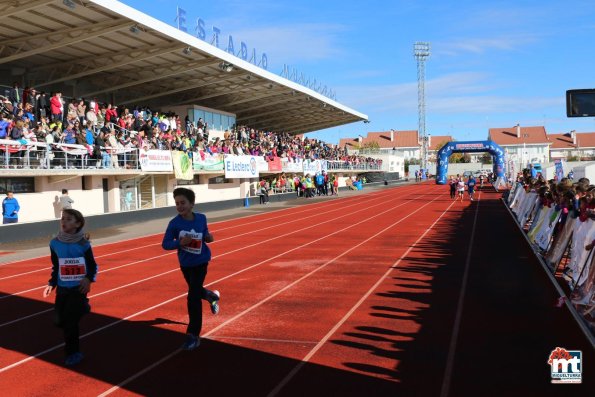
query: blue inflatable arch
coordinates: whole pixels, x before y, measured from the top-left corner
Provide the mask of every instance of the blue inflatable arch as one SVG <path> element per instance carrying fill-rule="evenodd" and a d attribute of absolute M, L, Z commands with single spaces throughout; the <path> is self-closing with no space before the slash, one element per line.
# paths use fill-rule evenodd
<path fill-rule="evenodd" d="M 437 155 L 438 159 L 436 181 L 436 183 L 442 185 L 447 183 L 448 173 L 448 159 L 452 153 L 479 152 L 489 152 L 493 157 L 493 171 L 497 179 L 498 178 L 504 178 L 504 152 L 500 146 L 489 139 L 488 141 L 449 142 L 439 150 Z"/>

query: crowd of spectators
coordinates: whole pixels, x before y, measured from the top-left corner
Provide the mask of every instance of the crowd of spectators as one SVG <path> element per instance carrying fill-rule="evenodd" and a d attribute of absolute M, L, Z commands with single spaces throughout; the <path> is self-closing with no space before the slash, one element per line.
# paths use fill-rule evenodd
<path fill-rule="evenodd" d="M 552 273 L 566 280 L 570 298 L 592 325 L 595 320 L 592 315 L 588 317 L 595 307 L 595 257 L 593 249 L 595 245 L 595 186 L 586 178 L 581 178 L 577 181 L 572 180 L 572 176 L 546 181 L 542 174 L 528 169 L 518 174 L 508 200 L 510 207 L 515 214 L 520 225 L 526 228 L 529 240 L 540 254 Z"/>
<path fill-rule="evenodd" d="M 170 112 L 163 112 L 144 107 L 129 108 L 100 102 L 96 99 L 86 100 L 81 98 L 66 100 L 59 91 L 48 95 L 28 87 L 22 90 L 15 84 L 5 101 L 3 116 L 0 120 L 0 139 L 43 141 L 50 144 L 61 143 L 87 145 L 92 156 L 103 161 L 106 151 L 116 148 L 179 150 L 191 153 L 227 154 L 265 156 L 268 160 L 277 157 L 286 158 L 290 161 L 323 159 L 337 162 L 337 168 L 367 165 L 380 168 L 381 160 L 348 154 L 346 149 L 316 139 L 304 138 L 288 133 L 256 130 L 247 126 L 238 126 L 221 134 L 213 134 L 210 126 L 201 119 L 191 122 L 187 115 L 183 121 L 178 114 Z"/>

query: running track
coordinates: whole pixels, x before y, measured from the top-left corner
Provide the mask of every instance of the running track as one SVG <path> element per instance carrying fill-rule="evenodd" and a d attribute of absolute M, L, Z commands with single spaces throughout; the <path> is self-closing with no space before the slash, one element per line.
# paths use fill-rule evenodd
<path fill-rule="evenodd" d="M 221 314 L 212 317 L 205 306 L 202 345 L 194 352 L 179 351 L 186 325 L 185 286 L 174 252 L 161 250 L 161 234 L 93 248 L 101 270 L 90 294 L 93 312 L 81 321 L 81 344 L 86 360 L 74 369 L 64 369 L 61 332 L 52 326 L 52 299 L 41 299 L 41 292 L 49 276 L 49 257 L 0 265 L 0 389 L 3 395 L 94 396 L 202 394 L 224 396 L 384 396 L 407 395 L 447 396 L 558 395 L 567 391 L 577 395 L 592 395 L 595 354 L 567 311 L 553 307 L 557 296 L 495 192 L 481 191 L 477 202 L 452 202 L 446 187 L 426 184 L 397 187 L 211 224 L 213 257 L 207 277 L 207 287 L 222 291 Z M 583 385 L 550 385 L 547 357 L 556 346 L 583 351 Z"/>

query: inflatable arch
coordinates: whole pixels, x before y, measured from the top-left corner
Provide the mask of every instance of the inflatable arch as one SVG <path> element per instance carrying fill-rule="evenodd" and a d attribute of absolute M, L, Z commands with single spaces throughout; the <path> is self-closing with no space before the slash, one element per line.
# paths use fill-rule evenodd
<path fill-rule="evenodd" d="M 493 157 L 493 169 L 494 173 L 497 178 L 504 178 L 504 152 L 500 146 L 491 140 L 486 141 L 449 142 L 439 150 L 437 155 L 438 159 L 437 173 L 436 178 L 436 183 L 442 185 L 447 183 L 448 171 L 448 159 L 452 153 L 479 152 L 489 152 Z"/>

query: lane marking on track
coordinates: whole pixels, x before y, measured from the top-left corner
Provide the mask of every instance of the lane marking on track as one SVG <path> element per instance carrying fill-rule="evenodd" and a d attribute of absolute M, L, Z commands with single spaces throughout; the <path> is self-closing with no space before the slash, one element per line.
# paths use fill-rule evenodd
<path fill-rule="evenodd" d="M 457 307 L 449 348 L 440 396 L 441 397 L 448 397 L 450 386 L 454 364 L 456 348 L 461 321 L 467 285 L 472 252 L 474 243 L 477 220 L 481 198 L 481 190 L 475 207 L 475 211 L 471 235 L 469 242 L 463 277 Z"/>
<path fill-rule="evenodd" d="M 207 287 L 219 282 L 233 277 L 244 272 L 268 262 L 279 257 L 285 256 L 290 252 L 294 251 L 323 240 L 331 236 L 356 226 L 366 221 L 382 215 L 385 213 L 410 203 L 413 199 L 379 213 L 370 218 L 361 221 L 309 242 L 302 245 L 286 251 L 236 272 L 220 278 L 204 286 Z M 186 293 L 174 297 L 162 302 L 151 307 L 132 314 L 122 319 L 117 320 L 104 326 L 80 336 L 81 339 L 118 324 L 131 318 L 133 318 L 159 307 L 170 303 L 187 295 Z M 61 343 L 36 354 L 4 367 L 0 369 L 1 373 L 32 360 L 33 359 L 55 350 L 64 346 L 64 343 Z M 224 325 L 240 317 L 236 316 L 203 336 L 206 337 L 216 330 L 220 329 Z M 53 307 L 42 312 L 27 316 L 28 319 L 37 315 L 51 311 Z M 165 273 L 169 273 L 179 270 L 176 268 Z M 153 364 L 155 366 L 164 361 L 161 360 Z M 17 319 L 10 322 L 10 324 L 21 320 Z M 418 211 L 424 207 L 419 207 L 414 213 Z M 261 301 L 256 307 L 260 306 L 264 301 Z M 321 223 L 327 223 L 331 221 L 326 221 Z M 218 256 L 228 255 L 227 253 Z M 0 327 L 5 325 L 1 323 Z M 307 229 L 311 228 L 310 224 Z M 351 216 L 353 212 L 348 215 Z M 437 199 L 436 198 L 429 203 Z M 178 349 L 178 352 L 182 350 Z M 356 212 L 364 211 L 362 210 Z M 288 234 L 293 234 L 294 232 Z"/>
<path fill-rule="evenodd" d="M 454 200 L 432 224 L 401 256 L 378 280 L 358 301 L 329 331 L 317 344 L 286 376 L 267 396 L 269 397 L 276 396 L 283 388 L 322 347 L 328 340 L 351 316 L 364 302 L 380 285 L 399 264 L 434 227 L 450 209 L 454 205 Z"/>
<path fill-rule="evenodd" d="M 343 252 L 339 255 L 289 284 L 250 307 L 237 314 L 206 333 L 201 337 L 208 337 L 216 332 L 271 300 L 282 293 L 296 285 L 305 279 L 316 273 L 324 268 L 362 245 L 395 226 L 437 200 L 441 196 L 436 196 L 436 198 L 421 206 L 407 215 L 363 241 Z M 168 360 L 183 350 L 178 349 L 161 359 L 153 363 L 116 385 L 99 395 L 99 397 L 104 397 L 114 392 Z M 375 216 L 379 216 L 389 211 L 388 210 Z M 362 220 L 351 227 L 363 222 Z"/>
<path fill-rule="evenodd" d="M 301 344 L 315 344 L 319 342 L 315 341 L 294 340 L 276 339 L 265 338 L 245 337 L 220 336 L 212 336 L 202 339 L 219 340 L 239 340 L 252 341 L 272 343 L 280 343 Z"/>
<path fill-rule="evenodd" d="M 356 202 L 347 206 L 332 209 L 328 210 L 323 213 L 317 213 L 313 215 L 305 217 L 301 217 L 294 222 L 302 221 L 306 219 L 319 217 L 337 211 L 342 211 L 346 208 L 353 207 L 359 205 L 361 200 L 350 200 Z M 161 242 L 153 244 L 146 245 L 96 256 L 97 259 L 110 256 L 119 255 L 122 253 L 132 251 L 149 247 L 160 246 Z M 51 270 L 51 267 L 47 267 L 4 277 L 0 277 L 0 281 L 2 280 L 14 278 L 38 272 Z M 253 233 L 253 229 L 247 232 L 216 240 L 213 244 L 234 238 L 238 238 L 244 235 L 248 235 Z M 366 201 L 367 205 L 371 201 L 380 200 L 385 198 L 377 194 L 371 199 Z M 270 226 L 259 228 L 259 231 L 265 230 L 277 227 L 279 227 L 279 224 L 274 224 Z M 130 264 L 126 264 L 117 267 L 106 269 L 101 272 L 104 273 L 111 270 L 128 266 Z M 223 230 L 235 228 L 233 227 L 222 229 L 217 229 L 213 230 L 213 233 L 217 233 Z M 305 211 L 298 211 L 291 214 L 292 216 L 303 212 L 313 212 L 311 211 L 303 210 Z M 274 218 L 265 219 L 262 221 L 270 221 L 276 219 L 275 216 Z M 40 257 L 40 258 L 49 259 L 49 256 Z M 245 226 L 251 224 L 243 224 L 239 226 Z M 285 217 L 288 215 L 286 214 L 279 217 Z M 17 295 L 20 293 L 15 293 L 11 295 Z M 284 228 L 288 223 L 284 223 Z M 45 288 L 45 286 L 39 288 Z"/>

